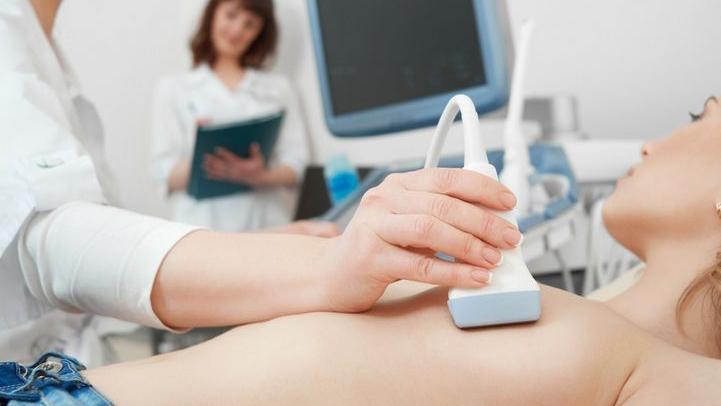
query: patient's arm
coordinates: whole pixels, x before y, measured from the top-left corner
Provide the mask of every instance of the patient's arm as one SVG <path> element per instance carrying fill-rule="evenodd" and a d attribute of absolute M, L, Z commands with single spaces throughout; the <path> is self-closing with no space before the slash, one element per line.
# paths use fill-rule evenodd
<path fill-rule="evenodd" d="M 424 405 L 613 405 L 624 383 L 635 366 L 641 345 L 650 345 L 641 332 L 602 306 L 551 288 L 543 288 L 543 316 L 538 323 L 498 328 L 459 330 L 453 324 L 446 307 L 446 289 L 434 289 L 409 299 L 383 304 L 364 314 L 356 315 L 318 313 L 287 317 L 235 329 L 215 339 L 192 348 L 137 362 L 108 367 L 86 373 L 89 380 L 118 405 L 229 405 L 233 404 L 264 405 L 353 405 L 357 404 Z"/>

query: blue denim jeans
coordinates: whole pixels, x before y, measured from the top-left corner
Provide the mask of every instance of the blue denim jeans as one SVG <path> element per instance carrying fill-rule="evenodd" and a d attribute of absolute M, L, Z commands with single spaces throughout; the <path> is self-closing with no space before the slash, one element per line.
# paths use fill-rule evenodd
<path fill-rule="evenodd" d="M 29 406 L 33 405 L 54 406 L 112 406 L 112 403 L 95 390 L 91 385 L 79 372 L 86 368 L 73 358 L 57 353 L 49 352 L 44 355 L 34 364 L 27 366 L 14 362 L 0 362 L 0 406 Z"/>

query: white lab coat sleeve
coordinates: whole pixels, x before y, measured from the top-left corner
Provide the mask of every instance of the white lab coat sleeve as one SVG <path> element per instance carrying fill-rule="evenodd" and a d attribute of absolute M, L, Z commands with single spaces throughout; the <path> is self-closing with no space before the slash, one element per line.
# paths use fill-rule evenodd
<path fill-rule="evenodd" d="M 158 318 L 151 307 L 151 291 L 159 268 L 166 255 L 180 239 L 197 228 L 90 202 L 72 202 L 51 212 L 37 215 L 29 222 L 21 235 L 19 250 L 20 262 L 27 286 L 36 298 L 53 306 L 69 312 L 85 312 L 113 317 L 157 328 L 167 328 Z"/>
<path fill-rule="evenodd" d="M 153 114 L 151 150 L 151 175 L 162 197 L 168 195 L 168 180 L 173 167 L 182 159 L 186 157 L 185 135 L 188 130 L 179 109 L 180 102 L 177 87 L 176 79 L 168 77 L 161 80 L 156 90 Z"/>
<path fill-rule="evenodd" d="M 294 170 L 300 182 L 309 159 L 309 151 L 308 140 L 305 129 L 305 124 L 302 114 L 301 107 L 296 94 L 290 82 L 283 77 L 278 77 L 278 84 L 285 109 L 285 115 L 278 144 L 276 148 L 275 157 L 278 164 L 283 164 L 287 165 Z"/>
<path fill-rule="evenodd" d="M 13 72 L 0 68 L 0 122 L 2 126 L 0 133 L 0 200 L 3 204 L 0 210 L 0 253 L 4 252 L 31 212 L 49 210 L 75 200 L 105 201 L 91 159 L 74 140 L 60 100 L 53 90 L 33 72 Z"/>

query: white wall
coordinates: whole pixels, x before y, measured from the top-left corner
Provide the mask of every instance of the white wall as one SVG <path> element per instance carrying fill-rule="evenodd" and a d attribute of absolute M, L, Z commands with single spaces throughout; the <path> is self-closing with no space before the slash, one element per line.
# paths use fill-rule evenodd
<path fill-rule="evenodd" d="M 543 0 L 509 0 L 511 19 L 515 28 L 523 18 L 531 17 L 537 20 L 537 33 L 532 49 L 527 85 L 530 95 L 569 93 L 579 97 L 582 130 L 594 137 L 651 137 L 663 135 L 688 121 L 688 110 L 698 111 L 708 95 L 721 93 L 721 24 L 721 2 L 712 0 Z M 132 209 L 161 214 L 164 208 L 152 196 L 147 178 L 148 144 L 152 90 L 160 75 L 188 68 L 187 37 L 196 10 L 202 7 L 202 0 L 66 0 L 61 10 L 58 36 L 82 81 L 87 95 L 96 102 L 107 127 L 111 162 L 119 175 L 126 202 Z M 385 162 L 392 159 L 423 156 L 428 143 L 429 130 L 415 131 L 389 137 L 350 141 L 339 140 L 329 135 L 323 122 L 304 0 L 276 0 L 283 29 L 278 68 L 294 79 L 303 99 L 316 158 L 320 162 L 330 153 L 345 152 L 358 164 Z M 460 137 L 450 137 L 448 151 L 460 151 Z"/>
<path fill-rule="evenodd" d="M 85 94 L 96 104 L 106 129 L 108 156 L 119 179 L 123 200 L 130 208 L 147 213 L 160 214 L 165 211 L 163 206 L 153 194 L 148 176 L 150 118 L 154 86 L 160 75 L 184 70 L 187 65 L 186 55 L 182 51 L 186 46 L 178 34 L 183 15 L 175 1 L 113 0 L 67 0 L 62 5 L 58 19 L 56 36 L 80 79 Z"/>

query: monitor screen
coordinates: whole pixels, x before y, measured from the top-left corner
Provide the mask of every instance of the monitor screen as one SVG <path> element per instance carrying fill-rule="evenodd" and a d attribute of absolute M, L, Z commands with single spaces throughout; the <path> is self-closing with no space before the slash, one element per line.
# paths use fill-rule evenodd
<path fill-rule="evenodd" d="M 473 0 L 317 0 L 318 13 L 333 110 L 334 115 L 347 114 L 467 88 L 485 85 L 487 81 Z"/>

